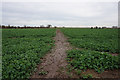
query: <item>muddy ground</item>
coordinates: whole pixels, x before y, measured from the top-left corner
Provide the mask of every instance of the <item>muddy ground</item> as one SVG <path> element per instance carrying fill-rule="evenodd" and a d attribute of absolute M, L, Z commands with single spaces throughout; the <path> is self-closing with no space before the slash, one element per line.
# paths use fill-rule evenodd
<path fill-rule="evenodd" d="M 56 36 L 54 37 L 55 43 L 55 45 L 51 51 L 47 54 L 46 55 L 42 60 L 42 64 L 41 62 L 37 67 L 37 71 L 35 72 L 33 72 L 32 76 L 29 78 L 33 78 L 31 79 L 36 78 L 77 78 L 81 76 L 78 76 L 73 70 L 70 74 L 66 73 L 68 72 L 67 69 L 67 64 L 68 64 L 66 60 L 67 55 L 66 52 L 68 50 L 72 49 L 72 48 L 68 42 L 67 43 L 67 39 L 59 29 L 56 32 Z M 118 78 L 120 73 L 118 70 L 108 71 L 104 71 L 103 73 L 99 74 L 94 71 L 95 70 L 89 70 L 89 69 L 85 72 L 82 73 L 85 74 L 93 74 L 94 79 L 95 77 L 98 78 Z"/>

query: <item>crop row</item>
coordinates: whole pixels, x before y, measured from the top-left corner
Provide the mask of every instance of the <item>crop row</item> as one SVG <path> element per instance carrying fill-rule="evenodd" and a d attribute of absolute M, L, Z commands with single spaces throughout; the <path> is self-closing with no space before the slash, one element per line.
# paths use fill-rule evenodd
<path fill-rule="evenodd" d="M 31 73 L 32 73 L 39 62 L 40 64 L 40 58 L 44 56 L 51 48 L 54 44 L 52 37 L 55 36 L 55 29 L 3 29 L 2 34 L 3 38 L 2 36 L 2 57 L 3 55 L 2 60 L 2 78 L 5 79 L 16 79 L 29 78 Z"/>
<path fill-rule="evenodd" d="M 77 71 L 77 74 L 79 74 L 83 71 L 89 69 L 93 69 L 97 72 L 100 73 L 104 71 L 105 70 L 109 70 L 120 69 L 120 64 L 119 59 L 120 61 L 120 54 L 119 55 L 119 56 L 113 56 L 109 53 L 120 53 L 120 52 L 119 48 L 119 44 L 118 42 L 120 38 L 120 35 L 118 35 L 118 29 L 86 29 L 79 29 L 69 28 L 65 28 L 60 30 L 66 35 L 64 36 L 68 37 L 68 41 L 70 42 L 72 46 L 77 47 L 77 50 L 68 50 L 67 53 L 67 58 L 69 65 L 71 65 L 73 69 Z"/>
<path fill-rule="evenodd" d="M 79 48 L 83 48 L 91 50 L 99 51 L 103 52 L 118 53 L 120 52 L 119 47 L 118 40 L 119 42 L 120 38 L 118 34 L 118 29 L 61 29 L 66 36 L 68 36 L 69 40 L 68 40 L 72 45 L 77 47 Z"/>
<path fill-rule="evenodd" d="M 74 69 L 83 70 L 89 69 L 93 69 L 97 72 L 100 73 L 104 71 L 105 70 L 111 70 L 120 68 L 120 64 L 119 60 L 118 62 L 119 58 L 118 56 L 113 56 L 107 53 L 103 52 L 94 51 L 86 50 L 70 50 L 69 52 L 68 50 L 67 58 L 68 62 Z"/>

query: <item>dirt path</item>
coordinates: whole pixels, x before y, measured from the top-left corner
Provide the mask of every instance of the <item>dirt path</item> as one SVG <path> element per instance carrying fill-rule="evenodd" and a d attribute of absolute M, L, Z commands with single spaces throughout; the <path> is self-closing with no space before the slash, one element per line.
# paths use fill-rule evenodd
<path fill-rule="evenodd" d="M 71 47 L 69 47 L 69 43 L 65 41 L 67 40 L 66 39 L 63 34 L 64 33 L 61 33 L 59 29 L 56 31 L 56 37 L 54 38 L 55 42 L 55 46 L 51 51 L 51 53 L 49 53 L 42 59 L 42 63 L 38 65 L 38 70 L 30 77 L 33 78 L 67 78 L 69 77 L 67 73 L 66 72 L 67 61 L 65 60 L 67 56 L 66 54 L 66 50 L 71 49 Z"/>

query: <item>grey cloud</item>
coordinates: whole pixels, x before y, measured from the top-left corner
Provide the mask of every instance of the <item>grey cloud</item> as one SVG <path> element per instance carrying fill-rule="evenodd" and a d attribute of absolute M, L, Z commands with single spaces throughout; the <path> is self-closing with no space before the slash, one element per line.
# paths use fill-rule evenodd
<path fill-rule="evenodd" d="M 117 3 L 115 2 L 94 2 L 88 3 L 90 2 L 80 3 L 66 3 L 48 2 L 38 2 L 40 3 L 33 2 L 35 3 L 26 2 L 14 3 L 4 2 L 2 8 L 3 15 L 2 16 L 3 20 L 3 24 L 22 24 L 30 24 L 30 25 L 34 24 L 38 25 L 40 24 L 44 24 L 44 25 L 49 23 L 52 24 L 57 25 L 74 26 L 78 26 L 85 25 L 83 26 L 101 25 L 107 25 L 111 26 L 113 25 L 117 25 Z"/>

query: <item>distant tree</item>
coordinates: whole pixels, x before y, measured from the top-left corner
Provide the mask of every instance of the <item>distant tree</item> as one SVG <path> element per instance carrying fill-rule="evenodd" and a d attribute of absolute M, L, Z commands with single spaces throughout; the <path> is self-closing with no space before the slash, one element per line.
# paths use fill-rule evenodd
<path fill-rule="evenodd" d="M 9 29 L 11 27 L 9 23 L 8 26 Z"/>
<path fill-rule="evenodd" d="M 20 26 L 17 26 L 17 28 L 20 28 Z"/>
<path fill-rule="evenodd" d="M 7 26 L 3 25 L 2 24 L 2 28 L 5 28 Z"/>
<path fill-rule="evenodd" d="M 11 26 L 11 28 L 17 27 L 15 26 Z"/>
<path fill-rule="evenodd" d="M 48 24 L 47 27 L 48 28 L 52 27 L 52 25 Z"/>
<path fill-rule="evenodd" d="M 24 25 L 24 29 L 25 28 L 28 26 Z"/>
<path fill-rule="evenodd" d="M 54 26 L 54 28 L 57 28 L 57 26 Z"/>
<path fill-rule="evenodd" d="M 0 27 L 1 28 L 2 28 L 1 24 Z"/>
<path fill-rule="evenodd" d="M 90 28 L 93 29 L 93 27 Z"/>
<path fill-rule="evenodd" d="M 96 29 L 98 29 L 97 25 L 95 28 Z"/>

